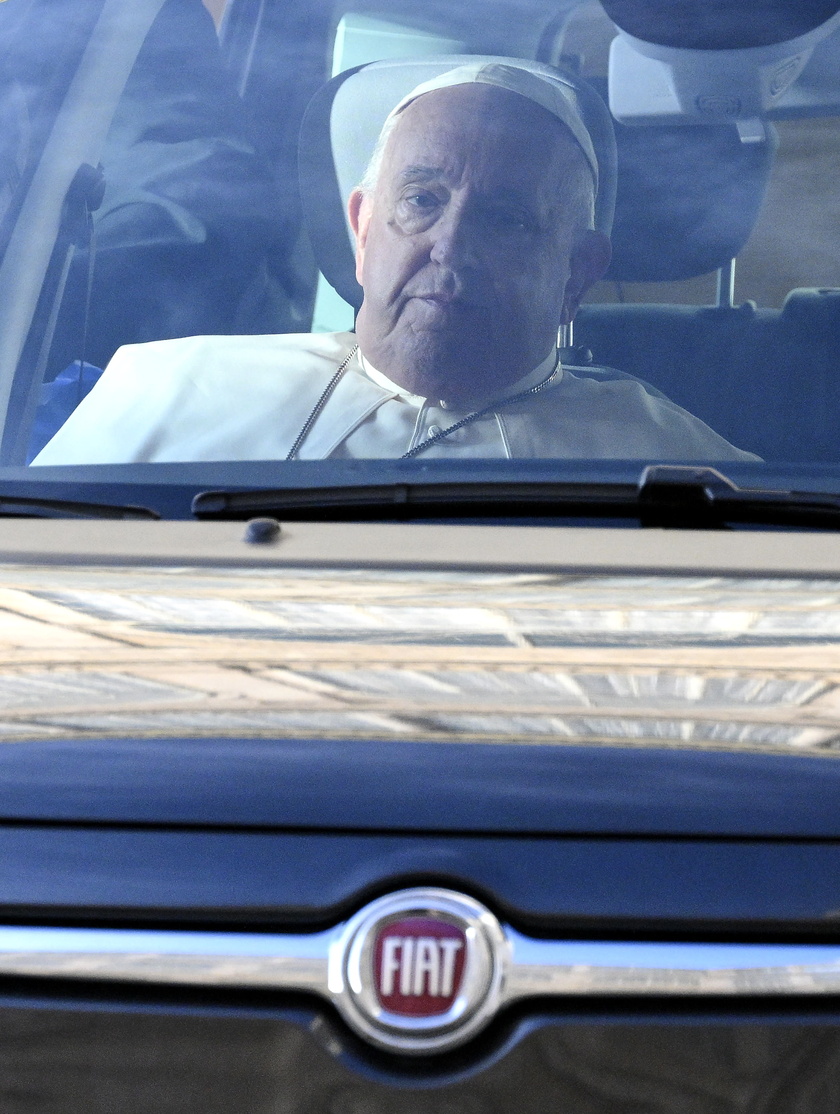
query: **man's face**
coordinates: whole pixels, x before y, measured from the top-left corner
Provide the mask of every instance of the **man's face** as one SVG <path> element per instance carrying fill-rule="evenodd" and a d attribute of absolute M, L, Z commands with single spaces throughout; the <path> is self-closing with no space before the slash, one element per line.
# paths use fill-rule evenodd
<path fill-rule="evenodd" d="M 470 404 L 492 396 L 536 367 L 553 349 L 558 325 L 572 319 L 582 294 L 607 265 L 609 248 L 603 236 L 585 229 L 585 198 L 589 172 L 584 157 L 562 124 L 544 109 L 520 95 L 487 85 L 467 84 L 426 93 L 402 112 L 386 147 L 377 185 L 372 197 L 356 192 L 350 200 L 350 217 L 357 239 L 357 275 L 365 293 L 356 328 L 362 350 L 375 367 L 417 395 Z"/>

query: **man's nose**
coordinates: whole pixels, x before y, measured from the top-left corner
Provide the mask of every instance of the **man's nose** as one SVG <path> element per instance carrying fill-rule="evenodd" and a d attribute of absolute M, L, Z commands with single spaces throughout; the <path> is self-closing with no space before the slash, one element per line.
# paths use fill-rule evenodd
<path fill-rule="evenodd" d="M 472 220 L 469 212 L 459 208 L 454 208 L 442 216 L 436 223 L 432 230 L 433 241 L 429 256 L 434 263 L 454 269 L 474 267 L 478 264 L 481 244 L 476 221 Z"/>

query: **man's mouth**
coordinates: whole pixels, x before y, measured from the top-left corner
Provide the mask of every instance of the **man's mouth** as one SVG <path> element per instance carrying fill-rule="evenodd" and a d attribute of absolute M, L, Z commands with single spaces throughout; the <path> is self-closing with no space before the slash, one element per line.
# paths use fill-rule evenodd
<path fill-rule="evenodd" d="M 464 328 L 473 326 L 476 315 L 482 316 L 486 315 L 486 300 L 476 296 L 476 291 L 469 291 L 457 286 L 453 289 L 421 289 L 416 292 L 402 292 L 405 299 L 402 306 L 415 308 L 409 310 L 411 317 L 424 327 L 434 329 Z"/>
<path fill-rule="evenodd" d="M 484 303 L 482 299 L 469 295 L 463 291 L 455 292 L 430 291 L 412 295 L 411 297 L 430 306 L 442 309 L 448 309 L 456 311 L 466 311 L 480 309 Z"/>

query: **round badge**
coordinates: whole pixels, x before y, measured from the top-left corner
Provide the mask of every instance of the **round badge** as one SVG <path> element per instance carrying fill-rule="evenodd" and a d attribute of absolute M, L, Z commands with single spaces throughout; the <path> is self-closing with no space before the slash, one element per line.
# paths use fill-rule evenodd
<path fill-rule="evenodd" d="M 354 1031 L 380 1046 L 401 1053 L 438 1052 L 461 1045 L 488 1022 L 497 1009 L 510 949 L 500 923 L 483 905 L 460 893 L 443 889 L 421 888 L 400 891 L 372 902 L 349 921 L 330 951 L 330 995 Z"/>

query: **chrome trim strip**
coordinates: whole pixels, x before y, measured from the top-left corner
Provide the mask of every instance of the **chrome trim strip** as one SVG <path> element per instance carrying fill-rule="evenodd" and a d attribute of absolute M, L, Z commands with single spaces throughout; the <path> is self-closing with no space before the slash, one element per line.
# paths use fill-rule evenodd
<path fill-rule="evenodd" d="M 541 995 L 555 996 L 628 994 L 649 996 L 782 994 L 840 994 L 840 946 L 553 941 L 532 939 L 506 926 L 503 930 L 512 950 L 501 995 L 503 1003 Z M 333 998 L 328 982 L 329 948 L 340 940 L 344 925 L 331 930 L 312 934 L 257 934 L 253 933 L 28 927 L 0 927 L 0 975 L 11 975 L 252 988 L 302 990 Z"/>
<path fill-rule="evenodd" d="M 507 927 L 506 932 L 514 952 L 502 1000 L 508 1001 L 541 995 L 559 996 L 582 995 L 704 996 L 827 994 L 840 992 L 840 946 L 796 945 L 546 941 L 528 938 Z"/>
<path fill-rule="evenodd" d="M 302 990 L 327 995 L 328 950 L 335 930 L 312 934 L 262 934 L 52 928 L 40 927 L 0 927 L 0 974 L 30 976 L 231 987 Z"/>

